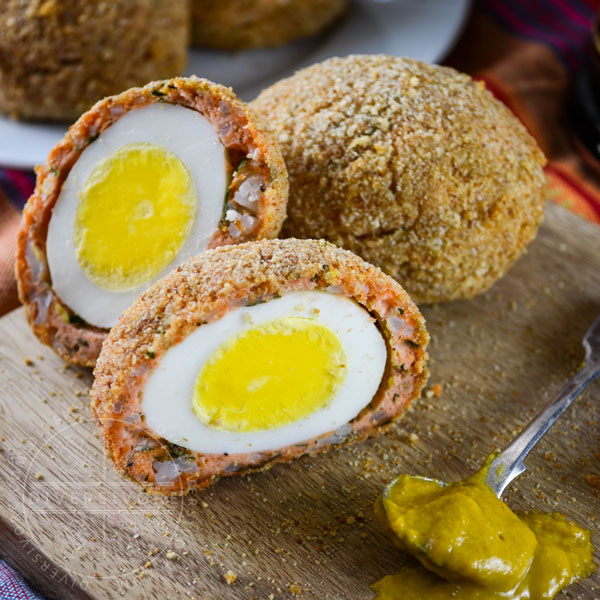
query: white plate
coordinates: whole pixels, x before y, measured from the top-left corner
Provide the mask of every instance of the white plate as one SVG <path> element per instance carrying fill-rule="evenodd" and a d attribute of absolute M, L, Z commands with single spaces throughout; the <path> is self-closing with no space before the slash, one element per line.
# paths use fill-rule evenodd
<path fill-rule="evenodd" d="M 470 4 L 469 0 L 354 0 L 349 14 L 338 24 L 323 34 L 275 49 L 263 49 L 233 53 L 205 50 L 191 50 L 186 74 L 195 74 L 232 87 L 244 100 L 251 100 L 265 87 L 299 69 L 332 56 L 342 56 L 353 53 L 383 53 L 414 58 L 429 62 L 439 61 L 451 47 L 463 24 Z M 0 165 L 19 168 L 28 168 L 45 161 L 47 155 L 66 130 L 66 125 L 16 122 L 0 116 Z"/>

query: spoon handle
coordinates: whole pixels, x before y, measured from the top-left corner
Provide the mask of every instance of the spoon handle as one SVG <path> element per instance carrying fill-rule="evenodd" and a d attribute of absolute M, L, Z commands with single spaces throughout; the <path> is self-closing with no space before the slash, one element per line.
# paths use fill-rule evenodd
<path fill-rule="evenodd" d="M 537 416 L 528 425 L 506 448 L 495 457 L 489 465 L 485 481 L 499 499 L 508 484 L 525 470 L 524 459 L 547 431 L 588 385 L 600 375 L 600 361 L 586 365 L 572 377 L 549 405 Z"/>

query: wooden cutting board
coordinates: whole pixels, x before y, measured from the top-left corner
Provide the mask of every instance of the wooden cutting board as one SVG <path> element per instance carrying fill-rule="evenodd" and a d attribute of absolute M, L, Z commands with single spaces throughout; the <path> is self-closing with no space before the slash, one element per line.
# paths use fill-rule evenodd
<path fill-rule="evenodd" d="M 600 229 L 551 204 L 536 242 L 508 275 L 481 298 L 424 309 L 431 335 L 430 388 L 388 435 L 315 458 L 304 458 L 266 473 L 222 481 L 205 491 L 182 498 L 153 498 L 121 479 L 105 459 L 90 416 L 87 393 L 92 380 L 90 371 L 67 367 L 48 349 L 38 344 L 19 309 L 0 320 L 0 555 L 30 579 L 48 598 L 90 598 L 307 599 L 356 600 L 373 598 L 368 585 L 396 569 L 404 557 L 382 534 L 372 515 L 372 504 L 385 483 L 401 471 L 454 481 L 469 474 L 494 447 L 501 447 L 554 395 L 582 361 L 581 336 L 600 310 Z M 593 539 L 600 553 L 600 384 L 590 387 L 528 459 L 528 470 L 505 494 L 511 507 L 559 511 L 594 531 Z M 567 589 L 562 598 L 600 598 L 599 574 Z M 443 388 L 440 397 L 432 393 L 435 383 Z"/>

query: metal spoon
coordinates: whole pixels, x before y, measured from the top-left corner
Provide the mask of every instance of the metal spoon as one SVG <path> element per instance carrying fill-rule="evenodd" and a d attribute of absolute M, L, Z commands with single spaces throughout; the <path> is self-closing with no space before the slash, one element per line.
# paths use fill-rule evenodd
<path fill-rule="evenodd" d="M 598 317 L 587 331 L 583 339 L 583 345 L 585 349 L 584 365 L 567 383 L 552 402 L 501 452 L 493 459 L 489 465 L 485 481 L 499 499 L 509 483 L 526 470 L 524 459 L 547 431 L 588 385 L 600 375 L 600 317 Z"/>
<path fill-rule="evenodd" d="M 503 451 L 497 453 L 493 459 L 486 466 L 485 484 L 489 486 L 496 496 L 500 498 L 506 487 L 518 476 L 526 470 L 523 460 L 553 424 L 591 382 L 595 380 L 600 374 L 600 315 L 593 323 L 584 336 L 583 341 L 585 356 L 583 367 L 567 383 L 552 402 L 537 416 L 530 423 Z M 448 486 L 448 483 L 437 479 L 421 476 L 411 476 L 417 479 L 428 481 L 434 481 L 441 486 Z M 396 482 L 393 481 L 384 488 L 383 497 L 388 499 Z"/>

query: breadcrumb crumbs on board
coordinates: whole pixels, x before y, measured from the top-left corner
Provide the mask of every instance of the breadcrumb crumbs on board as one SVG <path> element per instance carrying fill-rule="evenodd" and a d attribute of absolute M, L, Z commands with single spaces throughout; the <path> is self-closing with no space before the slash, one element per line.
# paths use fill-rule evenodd
<path fill-rule="evenodd" d="M 450 68 L 384 55 L 356 55 L 333 59 L 306 68 L 264 90 L 251 105 L 267 117 L 285 158 L 290 180 L 290 193 L 284 235 L 305 238 L 323 238 L 354 251 L 398 280 L 417 302 L 433 303 L 478 295 L 504 274 L 533 238 L 544 214 L 544 157 L 531 136 L 506 107 L 485 90 L 484 84 Z"/>
<path fill-rule="evenodd" d="M 300 595 L 302 592 L 302 588 L 296 583 L 294 583 L 290 585 L 289 584 L 288 588 L 290 592 L 291 593 L 295 595 Z"/>
<path fill-rule="evenodd" d="M 237 579 L 237 578 L 236 574 L 231 570 L 229 570 L 224 574 L 224 578 L 228 585 L 232 585 Z"/>

